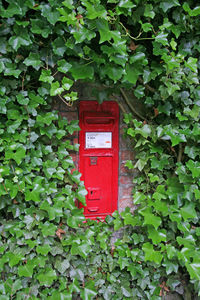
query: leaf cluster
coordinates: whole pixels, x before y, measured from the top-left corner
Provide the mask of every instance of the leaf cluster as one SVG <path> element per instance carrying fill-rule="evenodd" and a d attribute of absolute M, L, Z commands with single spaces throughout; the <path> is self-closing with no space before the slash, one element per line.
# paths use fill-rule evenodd
<path fill-rule="evenodd" d="M 199 215 L 200 185 L 199 180 L 200 170 L 199 143 L 200 127 L 199 123 L 200 103 L 199 75 L 199 7 L 192 0 L 182 3 L 178 0 L 150 1 L 110 0 L 70 0 L 60 1 L 9 0 L 0 2 L 1 23 L 0 28 L 0 228 L 0 299 L 7 299 L 153 299 L 158 299 L 170 290 L 183 295 L 183 289 L 192 296 L 200 290 Z M 118 101 L 121 92 L 125 101 L 120 103 L 124 112 L 124 103 L 131 109 L 134 114 L 125 114 L 126 134 L 131 139 L 137 155 L 135 161 L 127 161 L 126 166 L 140 171 L 134 180 L 135 186 L 133 200 L 136 207 L 134 214 L 127 208 L 121 215 L 117 212 L 107 217 L 105 222 L 85 221 L 82 211 L 75 206 L 76 200 L 85 203 L 86 191 L 79 172 L 75 171 L 71 153 L 78 150 L 78 146 L 72 143 L 73 133 L 79 130 L 78 122 L 61 119 L 53 108 L 52 99 L 71 106 L 79 97 L 72 87 L 77 80 L 93 82 L 95 95 L 100 102 L 111 96 Z M 137 110 L 136 97 L 146 113 L 144 118 Z M 115 240 L 116 231 L 124 228 L 119 240 Z M 127 90 L 130 95 L 129 100 L 126 94 Z"/>

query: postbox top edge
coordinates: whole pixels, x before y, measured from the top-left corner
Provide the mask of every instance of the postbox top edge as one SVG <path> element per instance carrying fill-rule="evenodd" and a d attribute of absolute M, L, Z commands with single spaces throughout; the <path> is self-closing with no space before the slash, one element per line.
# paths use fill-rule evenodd
<path fill-rule="evenodd" d="M 79 107 L 80 111 L 85 111 L 92 112 L 90 111 L 97 112 L 110 112 L 114 110 L 114 111 L 118 113 L 119 111 L 119 106 L 117 102 L 112 100 L 106 101 L 104 101 L 101 105 L 98 101 L 94 100 L 80 100 L 79 103 Z"/>

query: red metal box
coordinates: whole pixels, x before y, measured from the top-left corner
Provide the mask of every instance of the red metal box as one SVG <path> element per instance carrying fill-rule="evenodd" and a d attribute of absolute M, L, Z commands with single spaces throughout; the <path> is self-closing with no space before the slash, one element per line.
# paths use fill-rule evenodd
<path fill-rule="evenodd" d="M 119 139 L 119 109 L 118 104 L 114 101 L 106 101 L 100 104 L 96 101 L 80 101 L 79 110 L 79 117 L 81 132 L 80 130 L 79 140 L 80 146 L 79 169 L 82 175 L 81 180 L 83 180 L 88 193 L 86 197 L 86 205 L 84 208 L 84 213 L 87 218 L 96 219 L 97 217 L 104 219 L 108 215 L 113 213 L 117 209 L 118 191 L 118 171 Z M 79 203 L 79 207 L 83 207 L 83 205 Z"/>

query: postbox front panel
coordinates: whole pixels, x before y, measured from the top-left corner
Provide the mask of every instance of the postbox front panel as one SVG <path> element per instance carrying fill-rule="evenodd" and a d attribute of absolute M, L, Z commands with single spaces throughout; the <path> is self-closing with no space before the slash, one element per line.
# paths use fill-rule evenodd
<path fill-rule="evenodd" d="M 79 112 L 79 117 L 81 130 L 79 135 L 80 151 L 79 169 L 82 175 L 81 179 L 83 180 L 88 193 L 86 197 L 86 205 L 84 208 L 84 213 L 87 218 L 95 219 L 95 218 L 99 217 L 104 219 L 106 215 L 111 214 L 117 209 L 118 191 L 118 133 L 119 111 L 117 103 L 113 101 L 107 101 L 101 104 L 95 101 L 80 101 Z M 78 207 L 83 207 L 81 203 Z"/>
<path fill-rule="evenodd" d="M 83 177 L 85 185 L 87 189 L 88 193 L 86 197 L 87 206 L 85 208 L 85 215 L 98 214 L 102 214 L 106 212 L 112 213 L 112 201 L 111 203 L 112 196 L 112 157 L 92 157 L 88 156 L 90 157 L 85 157 L 84 162 Z M 109 169 L 111 172 L 107 172 Z"/>

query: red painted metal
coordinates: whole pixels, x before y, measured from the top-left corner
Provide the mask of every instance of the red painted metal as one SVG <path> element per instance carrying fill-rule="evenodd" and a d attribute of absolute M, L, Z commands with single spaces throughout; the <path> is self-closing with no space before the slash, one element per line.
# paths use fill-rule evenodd
<path fill-rule="evenodd" d="M 106 101 L 100 104 L 96 101 L 80 101 L 79 110 L 79 118 L 81 130 L 79 136 L 80 149 L 79 154 L 79 169 L 82 175 L 81 180 L 83 180 L 88 193 L 86 197 L 86 204 L 85 208 L 80 202 L 79 207 L 84 207 L 84 214 L 87 218 L 94 219 L 98 218 L 105 219 L 106 215 L 110 215 L 117 209 L 118 189 L 118 180 L 119 130 L 119 108 L 117 103 L 113 101 Z"/>

